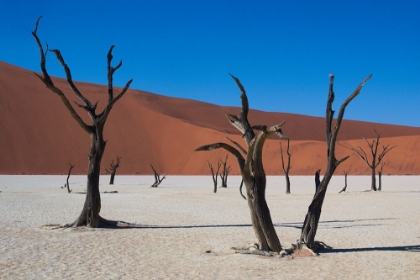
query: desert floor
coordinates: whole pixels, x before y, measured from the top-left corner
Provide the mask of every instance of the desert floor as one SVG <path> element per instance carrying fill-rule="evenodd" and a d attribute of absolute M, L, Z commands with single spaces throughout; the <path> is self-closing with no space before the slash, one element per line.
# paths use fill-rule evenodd
<path fill-rule="evenodd" d="M 230 247 L 244 247 L 256 241 L 251 224 L 247 202 L 240 197 L 238 190 L 240 176 L 229 177 L 228 188 L 220 188 L 214 195 L 211 176 L 167 176 L 159 188 L 150 188 L 154 176 L 116 176 L 116 185 L 108 186 L 108 176 L 101 177 L 102 216 L 108 219 L 121 220 L 143 226 L 115 229 L 53 229 L 42 225 L 53 224 L 63 224 L 74 221 L 82 209 L 85 194 L 77 194 L 85 189 L 86 176 L 71 176 L 70 182 L 72 194 L 61 188 L 67 176 L 0 176 L 0 279 L 263 279 L 420 279 L 420 176 L 383 176 L 383 192 L 365 192 L 370 186 L 370 176 L 348 176 L 348 193 L 337 194 L 344 184 L 344 176 L 335 176 L 331 182 L 324 205 L 316 239 L 334 247 L 315 257 L 271 257 L 237 254 Z M 292 195 L 285 195 L 284 176 L 269 176 L 267 183 L 267 200 L 276 229 L 283 246 L 288 247 L 298 239 L 301 225 L 314 192 L 313 176 L 291 176 Z M 114 190 L 119 192 L 114 194 L 102 193 Z"/>

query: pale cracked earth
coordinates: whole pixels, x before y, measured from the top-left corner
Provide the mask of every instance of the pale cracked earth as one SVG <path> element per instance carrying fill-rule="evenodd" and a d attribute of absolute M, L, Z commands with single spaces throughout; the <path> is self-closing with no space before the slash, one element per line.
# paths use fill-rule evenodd
<path fill-rule="evenodd" d="M 108 176 L 101 177 L 102 217 L 134 223 L 143 226 L 119 229 L 51 229 L 42 225 L 63 224 L 73 221 L 81 211 L 85 194 L 77 194 L 85 189 L 86 176 L 71 176 L 70 181 L 73 192 L 69 194 L 59 186 L 64 184 L 66 176 L 0 176 L 0 279 L 272 279 L 276 278 L 287 279 L 420 279 L 420 176 L 383 176 L 383 192 L 363 192 L 370 188 L 370 176 L 348 176 L 348 193 L 337 194 L 344 184 L 343 176 L 335 176 L 331 182 L 325 201 L 316 239 L 324 242 L 333 248 L 315 257 L 280 258 L 237 254 L 230 247 L 243 247 L 256 241 L 251 225 L 246 201 L 240 197 L 238 189 L 240 178 L 236 176 L 229 177 L 227 190 L 219 188 L 217 194 L 213 193 L 211 176 L 168 176 L 159 188 L 150 188 L 154 176 L 121 176 L 117 174 L 115 186 L 107 186 Z M 287 247 L 298 239 L 301 226 L 314 191 L 313 177 L 305 176 L 291 177 L 292 195 L 286 195 L 284 178 L 280 176 L 268 177 L 267 200 L 278 235 L 283 245 Z M 114 194 L 102 193 L 114 190 L 119 192 Z"/>

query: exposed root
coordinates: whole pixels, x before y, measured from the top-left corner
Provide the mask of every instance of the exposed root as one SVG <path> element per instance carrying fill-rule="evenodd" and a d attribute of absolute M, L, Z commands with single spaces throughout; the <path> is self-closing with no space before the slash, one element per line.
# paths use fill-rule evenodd
<path fill-rule="evenodd" d="M 98 228 L 124 228 L 134 226 L 136 225 L 134 224 L 122 221 L 107 220 L 99 216 L 99 223 Z M 91 228 L 93 227 L 88 226 L 86 222 L 87 221 L 81 222 L 78 219 L 72 223 L 64 224 L 66 225 L 56 224 L 49 224 L 43 225 L 39 228 L 52 229 L 58 229 L 77 228 L 84 228 L 82 227 Z"/>
<path fill-rule="evenodd" d="M 40 228 L 45 229 L 51 229 L 51 230 L 55 229 L 59 229 L 64 227 L 63 225 L 59 224 L 44 224 L 46 225 L 41 225 Z"/>
<path fill-rule="evenodd" d="M 270 257 L 279 255 L 279 253 L 275 252 L 266 251 L 260 250 L 258 244 L 251 244 L 249 247 L 243 248 L 232 247 L 231 249 L 235 250 L 235 253 L 244 254 L 249 254 L 263 256 L 268 256 Z"/>
<path fill-rule="evenodd" d="M 259 249 L 259 245 L 255 243 L 251 244 L 247 247 L 243 248 L 233 247 L 231 249 L 235 250 L 235 253 L 244 254 L 249 254 L 253 255 L 266 256 L 270 257 L 277 256 L 281 258 L 288 257 L 292 259 L 296 257 L 308 257 L 319 256 L 318 251 L 332 249 L 332 247 L 327 245 L 323 242 L 319 241 L 314 241 L 314 248 L 310 248 L 305 245 L 307 244 L 292 244 L 290 248 L 284 248 L 279 252 L 265 251 Z"/>

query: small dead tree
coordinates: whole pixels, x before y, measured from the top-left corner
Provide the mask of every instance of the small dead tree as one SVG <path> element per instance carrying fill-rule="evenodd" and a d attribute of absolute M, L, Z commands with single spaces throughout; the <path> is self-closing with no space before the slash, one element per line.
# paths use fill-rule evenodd
<path fill-rule="evenodd" d="M 226 155 L 226 157 L 224 161 L 220 160 L 221 165 L 222 169 L 219 175 L 221 179 L 222 183 L 221 187 L 226 188 L 227 188 L 227 181 L 229 173 L 231 170 L 231 166 L 227 166 L 228 155 Z"/>
<path fill-rule="evenodd" d="M 347 175 L 348 175 L 347 171 L 344 171 L 344 173 L 345 179 L 344 177 L 345 181 L 345 184 L 343 188 L 339 193 L 346 192 L 347 184 Z"/>
<path fill-rule="evenodd" d="M 284 160 L 282 144 L 280 141 L 280 151 L 282 163 L 282 168 L 285 176 L 286 184 L 286 194 L 290 194 L 290 183 L 289 172 L 291 168 L 291 155 L 289 149 L 290 144 L 290 140 L 288 137 L 287 142 L 287 147 L 286 151 L 287 155 L 287 165 L 285 165 L 285 160 Z"/>
<path fill-rule="evenodd" d="M 151 186 L 153 188 L 157 188 L 160 184 L 166 177 L 165 174 L 161 179 L 160 175 L 150 163 L 150 166 L 152 169 L 154 173 L 155 181 Z"/>
<path fill-rule="evenodd" d="M 247 193 L 247 200 L 250 211 L 253 228 L 259 244 L 259 249 L 263 251 L 281 252 L 282 248 L 281 244 L 273 225 L 269 209 L 265 199 L 266 177 L 262 160 L 262 152 L 265 141 L 271 134 L 275 133 L 284 138 L 281 128 L 284 123 L 270 127 L 263 125 L 250 126 L 248 118 L 249 105 L 245 90 L 239 80 L 235 77 L 231 75 L 241 92 L 242 109 L 239 116 L 228 114 L 226 116 L 230 123 L 242 133 L 248 148 L 246 158 L 234 147 L 228 144 L 221 142 L 202 146 L 196 149 L 196 151 L 207 151 L 222 148 L 234 155 L 237 159 Z M 260 131 L 258 135 L 254 134 L 254 130 Z"/>
<path fill-rule="evenodd" d="M 382 189 L 382 177 L 383 167 L 387 164 L 384 162 L 382 162 L 380 167 L 378 171 L 378 189 L 376 190 L 381 191 Z"/>
<path fill-rule="evenodd" d="M 371 155 L 371 160 L 369 160 L 366 152 L 358 145 L 357 149 L 353 147 L 348 147 L 353 151 L 360 157 L 371 170 L 371 191 L 377 191 L 376 182 L 376 169 L 380 164 L 383 159 L 388 152 L 392 150 L 396 146 L 385 145 L 387 146 L 382 146 L 382 150 L 380 153 L 378 150 L 380 142 L 380 135 L 372 125 L 372 127 L 377 137 L 370 142 L 364 137 L 363 138 L 367 144 L 369 148 Z"/>
<path fill-rule="evenodd" d="M 214 172 L 213 165 L 207 160 L 208 165 L 211 173 L 214 186 L 214 188 L 213 190 L 215 194 L 217 192 L 217 188 L 218 174 L 221 166 L 221 162 L 219 161 L 218 160 L 217 170 L 215 171 Z"/>
<path fill-rule="evenodd" d="M 371 78 L 371 74 L 363 80 L 352 94 L 342 104 L 335 123 L 334 130 L 332 128 L 334 112 L 332 109 L 332 105 L 335 96 L 333 89 L 334 75 L 330 73 L 330 79 L 329 92 L 326 110 L 326 132 L 327 154 L 328 157 L 327 162 L 327 167 L 325 175 L 317 188 L 317 190 L 309 207 L 303 224 L 300 238 L 298 242 L 298 248 L 302 248 L 305 243 L 309 249 L 316 250 L 317 248 L 317 243 L 315 242 L 315 238 L 323 204 L 328 185 L 335 171 L 339 164 L 346 160 L 350 156 L 347 156 L 341 159 L 337 160 L 335 154 L 336 142 L 346 107 L 360 92 L 365 83 Z"/>
<path fill-rule="evenodd" d="M 111 161 L 109 169 L 105 168 L 104 168 L 107 173 L 110 174 L 110 180 L 109 185 L 113 185 L 114 184 L 114 180 L 117 169 L 122 165 L 120 161 L 122 157 L 118 157 L 117 155 L 115 162 L 114 161 L 114 160 Z"/>
<path fill-rule="evenodd" d="M 127 91 L 133 79 L 129 80 L 119 94 L 114 97 L 113 78 L 113 73 L 121 67 L 122 61 L 115 67 L 110 66 L 113 58 L 112 52 L 114 45 L 109 50 L 107 56 L 108 96 L 108 102 L 100 113 L 96 113 L 97 103 L 93 104 L 80 92 L 73 80 L 71 72 L 60 51 L 56 49 L 51 51 L 46 44 L 46 52 L 44 49 L 38 37 L 37 33 L 39 21 L 42 17 L 37 19 L 35 30 L 31 32 L 38 46 L 40 54 L 40 66 L 42 74 L 34 73 L 48 89 L 57 94 L 71 115 L 83 130 L 89 134 L 91 140 L 90 151 L 88 158 L 87 182 L 85 203 L 79 216 L 73 223 L 65 225 L 65 227 L 75 226 L 73 227 L 86 226 L 95 228 L 103 226 L 117 225 L 118 221 L 110 221 L 103 218 L 99 215 L 101 208 L 101 201 L 99 189 L 99 181 L 102 157 L 105 150 L 106 142 L 103 136 L 104 127 L 110 113 L 114 105 Z M 80 99 L 81 104 L 75 102 L 76 106 L 87 112 L 91 120 L 91 124 L 87 124 L 75 109 L 62 90 L 56 86 L 47 71 L 46 64 L 46 59 L 49 52 L 53 52 L 65 71 L 67 81 L 74 94 Z"/>
<path fill-rule="evenodd" d="M 65 189 L 66 187 L 69 194 L 70 192 L 71 194 L 72 190 L 70 190 L 69 185 L 69 180 L 71 173 L 71 172 L 74 167 L 74 165 L 73 165 L 69 163 L 68 163 L 70 167 L 69 168 L 68 174 L 65 185 L 64 184 Z"/>

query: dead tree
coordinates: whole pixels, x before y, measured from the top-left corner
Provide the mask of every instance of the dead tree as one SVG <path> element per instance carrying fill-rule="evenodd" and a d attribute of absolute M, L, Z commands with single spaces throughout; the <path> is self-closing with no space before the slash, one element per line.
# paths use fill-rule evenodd
<path fill-rule="evenodd" d="M 332 104 L 334 100 L 333 84 L 334 80 L 334 75 L 330 74 L 329 92 L 326 109 L 326 128 L 327 158 L 327 168 L 324 176 L 318 187 L 316 192 L 310 205 L 303 224 L 300 238 L 298 242 L 298 247 L 301 248 L 305 244 L 309 249 L 316 250 L 315 238 L 323 204 L 328 185 L 335 171 L 339 164 L 346 160 L 350 156 L 347 156 L 341 159 L 337 160 L 335 154 L 336 142 L 346 107 L 360 92 L 364 84 L 371 78 L 371 74 L 363 80 L 351 95 L 342 104 L 335 123 L 334 130 L 332 130 L 334 112 L 332 109 Z"/>
<path fill-rule="evenodd" d="M 214 170 L 212 164 L 208 161 L 207 161 L 212 177 L 213 182 L 214 186 L 214 193 L 218 192 L 217 191 L 217 187 L 218 175 L 221 165 L 221 163 L 222 162 L 218 161 L 218 166 L 216 172 Z"/>
<path fill-rule="evenodd" d="M 160 184 L 166 177 L 165 174 L 161 179 L 160 175 L 150 163 L 150 166 L 152 169 L 154 173 L 155 181 L 151 186 L 153 188 L 157 188 Z"/>
<path fill-rule="evenodd" d="M 371 170 L 371 191 L 377 191 L 376 182 L 376 168 L 381 162 L 385 155 L 396 146 L 387 145 L 382 147 L 382 151 L 378 152 L 380 141 L 380 135 L 372 125 L 372 127 L 376 135 L 376 139 L 373 139 L 370 143 L 364 136 L 363 138 L 367 144 L 369 148 L 371 155 L 371 160 L 369 161 L 367 153 L 358 145 L 357 149 L 353 147 L 348 147 L 353 151 L 362 159 Z"/>
<path fill-rule="evenodd" d="M 281 131 L 281 127 L 284 123 L 270 127 L 264 125 L 250 126 L 248 118 L 249 105 L 245 90 L 239 80 L 235 77 L 231 75 L 235 81 L 241 92 L 242 109 L 239 116 L 228 114 L 226 116 L 230 123 L 241 132 L 247 145 L 247 154 L 245 159 L 239 150 L 230 145 L 222 142 L 202 146 L 196 149 L 196 151 L 207 151 L 222 148 L 234 155 L 237 159 L 247 194 L 247 200 L 250 211 L 253 228 L 258 241 L 260 250 L 267 251 L 280 252 L 282 248 L 281 244 L 273 225 L 269 209 L 265 199 L 266 177 L 262 160 L 262 152 L 265 141 L 271 134 L 276 133 L 281 137 L 284 137 Z M 254 130 L 260 131 L 258 135 L 254 134 Z"/>
<path fill-rule="evenodd" d="M 339 193 L 346 192 L 347 184 L 347 175 L 348 175 L 347 171 L 344 171 L 345 180 L 345 184 L 343 188 Z"/>
<path fill-rule="evenodd" d="M 71 174 L 71 172 L 74 167 L 74 165 L 73 165 L 69 163 L 68 163 L 70 167 L 69 168 L 68 174 L 64 188 L 65 187 L 66 187 L 69 194 L 70 193 L 73 191 L 71 189 L 70 191 L 69 184 L 69 178 Z"/>
<path fill-rule="evenodd" d="M 286 194 L 290 194 L 290 183 L 289 172 L 291 168 L 291 155 L 289 149 L 289 147 L 290 139 L 287 139 L 287 151 L 286 149 L 287 157 L 287 165 L 285 165 L 285 161 L 283 155 L 283 150 L 281 141 L 280 143 L 280 149 L 282 164 L 282 168 L 285 176 L 286 184 Z"/>
<path fill-rule="evenodd" d="M 122 157 L 118 157 L 117 155 L 115 162 L 115 164 L 113 159 L 111 163 L 110 162 L 110 166 L 109 170 L 105 168 L 104 168 L 107 173 L 110 174 L 110 180 L 109 185 L 113 185 L 114 184 L 114 180 L 117 169 L 122 165 L 120 162 L 120 161 Z"/>
<path fill-rule="evenodd" d="M 382 175 L 383 167 L 384 167 L 386 163 L 384 162 L 382 162 L 380 167 L 378 171 L 378 189 L 376 190 L 381 191 L 382 189 Z"/>
<path fill-rule="evenodd" d="M 220 160 L 221 165 L 222 169 L 219 175 L 221 179 L 222 183 L 221 187 L 226 188 L 227 188 L 227 181 L 229 173 L 231 170 L 231 166 L 227 166 L 227 162 L 228 156 L 227 154 L 226 157 L 225 161 Z"/>
<path fill-rule="evenodd" d="M 35 74 L 45 85 L 48 89 L 57 94 L 71 115 L 84 131 L 89 134 L 91 141 L 91 146 L 88 158 L 87 183 L 86 192 L 86 196 L 84 206 L 78 218 L 72 223 L 65 226 L 82 226 L 99 227 L 107 225 L 116 225 L 117 221 L 109 221 L 103 218 L 99 215 L 101 208 L 101 201 L 99 189 L 99 181 L 102 157 L 105 149 L 106 143 L 103 136 L 104 126 L 109 115 L 114 105 L 127 91 L 133 79 L 128 81 L 124 87 L 118 95 L 114 96 L 113 79 L 114 72 L 121 67 L 122 61 L 115 67 L 111 66 L 113 45 L 109 50 L 107 57 L 108 93 L 108 101 L 102 112 L 96 113 L 97 103 L 93 104 L 81 93 L 73 81 L 70 69 L 65 62 L 60 50 L 50 50 L 46 44 L 46 52 L 43 47 L 37 35 L 37 29 L 41 17 L 37 20 L 35 29 L 32 33 L 38 46 L 40 53 L 40 66 L 43 74 Z M 75 103 L 76 106 L 87 112 L 91 120 L 91 124 L 87 124 L 75 109 L 62 90 L 56 86 L 47 71 L 46 64 L 46 59 L 49 52 L 53 52 L 65 71 L 67 81 L 74 94 L 80 99 L 81 103 Z"/>

